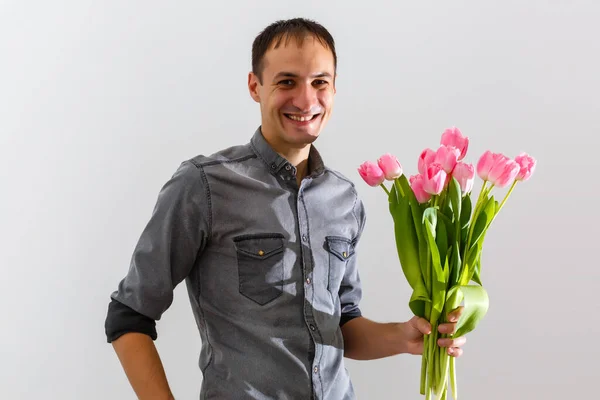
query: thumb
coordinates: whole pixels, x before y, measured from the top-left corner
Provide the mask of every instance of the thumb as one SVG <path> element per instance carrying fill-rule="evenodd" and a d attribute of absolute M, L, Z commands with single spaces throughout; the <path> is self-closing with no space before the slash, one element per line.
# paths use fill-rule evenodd
<path fill-rule="evenodd" d="M 420 332 L 423 334 L 430 334 L 431 332 L 431 326 L 429 322 L 425 319 L 421 317 L 415 316 L 408 322 Z"/>

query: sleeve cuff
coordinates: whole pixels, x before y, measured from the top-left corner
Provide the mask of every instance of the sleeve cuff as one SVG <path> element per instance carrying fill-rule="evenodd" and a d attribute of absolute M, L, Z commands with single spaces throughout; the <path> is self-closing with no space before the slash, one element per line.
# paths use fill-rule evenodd
<path fill-rule="evenodd" d="M 341 327 L 346 323 L 355 318 L 363 316 L 362 315 L 361 310 L 357 308 L 352 311 L 341 315 L 339 326 Z"/>
<path fill-rule="evenodd" d="M 141 314 L 117 300 L 112 299 L 108 307 L 108 311 L 105 323 L 105 331 L 107 338 L 107 342 L 110 343 L 126 333 L 131 332 L 136 332 L 146 334 L 154 340 L 157 340 L 156 323 L 153 319 Z"/>

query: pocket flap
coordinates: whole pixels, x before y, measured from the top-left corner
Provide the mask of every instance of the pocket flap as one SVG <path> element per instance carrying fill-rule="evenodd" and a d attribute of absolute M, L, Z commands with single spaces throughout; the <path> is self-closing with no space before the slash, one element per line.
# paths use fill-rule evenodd
<path fill-rule="evenodd" d="M 338 257 L 340 260 L 345 261 L 354 255 L 354 247 L 352 241 L 343 237 L 333 236 L 326 237 L 328 249 L 331 253 Z"/>
<path fill-rule="evenodd" d="M 258 234 L 242 235 L 238 236 L 233 239 L 237 250 L 251 257 L 259 259 L 264 259 L 283 251 L 284 244 L 283 243 L 283 235 L 271 233 L 272 234 Z"/>

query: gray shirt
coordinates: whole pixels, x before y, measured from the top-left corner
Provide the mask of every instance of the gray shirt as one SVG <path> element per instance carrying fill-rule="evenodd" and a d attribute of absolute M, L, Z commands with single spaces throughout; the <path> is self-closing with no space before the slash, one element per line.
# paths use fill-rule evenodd
<path fill-rule="evenodd" d="M 151 217 L 135 248 L 127 274 L 111 295 L 113 302 L 127 307 L 144 318 L 159 320 L 172 303 L 174 287 L 184 280 L 202 341 L 200 365 L 203 376 L 200 399 L 354 399 L 355 395 L 348 373 L 344 366 L 344 345 L 340 325 L 360 314 L 361 289 L 355 250 L 365 224 L 365 211 L 352 182 L 341 174 L 325 166 L 317 150 L 312 145 L 309 158 L 309 174 L 297 187 L 295 167 L 274 151 L 264 138 L 259 127 L 247 144 L 227 148 L 209 156 L 201 155 L 183 162 L 161 190 Z M 107 333 L 132 331 L 135 318 L 125 318 L 110 310 L 107 319 Z"/>

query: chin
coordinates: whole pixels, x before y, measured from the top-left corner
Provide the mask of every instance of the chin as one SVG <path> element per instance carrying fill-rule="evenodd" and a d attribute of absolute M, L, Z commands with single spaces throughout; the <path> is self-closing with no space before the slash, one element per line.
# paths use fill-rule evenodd
<path fill-rule="evenodd" d="M 287 141 L 291 143 L 298 144 L 309 144 L 313 142 L 318 138 L 321 129 L 320 127 L 316 129 L 307 130 L 293 129 L 284 129 L 284 135 Z"/>
<path fill-rule="evenodd" d="M 306 123 L 302 124 L 291 122 L 284 117 L 281 122 L 281 130 L 288 142 L 299 144 L 309 144 L 315 141 L 318 137 L 324 126 L 324 122 L 321 115 L 316 120 L 311 123 L 307 124 Z"/>

